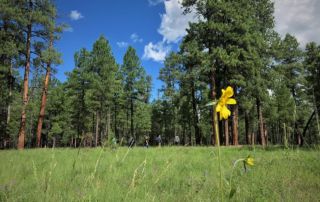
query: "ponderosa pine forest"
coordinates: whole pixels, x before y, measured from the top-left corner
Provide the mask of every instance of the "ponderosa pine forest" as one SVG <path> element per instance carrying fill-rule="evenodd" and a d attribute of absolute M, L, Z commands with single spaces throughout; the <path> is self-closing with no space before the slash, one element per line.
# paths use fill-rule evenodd
<path fill-rule="evenodd" d="M 150 145 L 156 145 L 155 138 L 161 135 L 163 145 L 174 145 L 174 136 L 180 136 L 181 144 L 186 146 L 215 145 L 215 136 L 213 110 L 208 103 L 219 99 L 222 89 L 231 86 L 234 90 L 234 97 L 237 101 L 236 105 L 229 106 L 231 113 L 229 119 L 218 120 L 220 140 L 222 145 L 285 145 L 308 146 L 318 144 L 320 139 L 319 119 L 320 97 L 320 45 L 310 41 L 305 47 L 301 47 L 294 35 L 287 34 L 283 38 L 274 30 L 274 3 L 270 0 L 217 1 L 213 0 L 183 0 L 182 4 L 185 14 L 195 8 L 199 21 L 190 23 L 187 33 L 182 39 L 178 50 L 167 55 L 157 78 L 153 78 L 147 74 L 133 46 L 128 46 L 121 63 L 117 63 L 107 37 L 102 34 L 92 45 L 90 49 L 82 48 L 74 53 L 74 67 L 72 71 L 66 72 L 67 80 L 62 82 L 54 76 L 57 71 L 61 71 L 61 53 L 56 50 L 55 44 L 68 25 L 58 22 L 58 11 L 53 0 L 1 0 L 0 7 L 0 144 L 0 148 L 71 147 L 95 147 L 109 144 L 113 138 L 125 145 L 131 136 L 136 140 L 135 145 L 143 145 L 146 136 L 150 136 Z M 163 83 L 156 96 L 151 100 L 152 81 L 159 78 Z"/>

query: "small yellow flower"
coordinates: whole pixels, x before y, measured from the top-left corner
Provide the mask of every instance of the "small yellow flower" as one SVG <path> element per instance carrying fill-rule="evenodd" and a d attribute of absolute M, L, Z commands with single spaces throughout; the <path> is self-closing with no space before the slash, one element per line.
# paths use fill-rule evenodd
<path fill-rule="evenodd" d="M 248 166 L 253 166 L 254 164 L 254 159 L 251 157 L 247 157 L 245 160 L 245 164 L 250 165 Z"/>
<path fill-rule="evenodd" d="M 227 107 L 228 104 L 232 105 L 236 104 L 236 100 L 230 97 L 232 97 L 234 93 L 234 92 L 232 87 L 228 86 L 225 90 L 223 88 L 222 90 L 222 94 L 220 98 L 216 107 L 216 112 L 220 112 L 220 120 L 225 119 L 227 119 L 231 114 L 230 110 Z"/>

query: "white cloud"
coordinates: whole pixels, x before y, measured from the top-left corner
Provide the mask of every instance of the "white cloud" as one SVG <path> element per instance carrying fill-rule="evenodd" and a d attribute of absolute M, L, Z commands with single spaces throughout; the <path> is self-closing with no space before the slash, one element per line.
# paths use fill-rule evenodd
<path fill-rule="evenodd" d="M 139 43 L 143 42 L 143 39 L 139 37 L 136 33 L 134 33 L 130 35 L 131 40 L 135 43 L 137 42 L 141 42 Z"/>
<path fill-rule="evenodd" d="M 80 12 L 76 10 L 72 10 L 69 15 L 69 16 L 71 20 L 75 20 L 75 21 L 80 19 L 85 17 L 80 13 Z"/>
<path fill-rule="evenodd" d="M 287 32 L 293 35 L 297 38 L 299 42 L 301 47 L 303 47 L 309 42 L 314 41 L 320 44 L 320 21 L 316 19 L 320 18 L 320 0 L 275 0 L 275 15 L 276 29 L 283 37 Z"/>
<path fill-rule="evenodd" d="M 168 1 L 164 1 L 165 7 L 165 13 L 161 15 L 161 24 L 159 30 L 158 28 L 158 32 L 162 35 L 164 40 L 169 43 L 172 42 L 178 42 L 181 38 L 187 34 L 186 30 L 189 26 L 188 22 L 196 22 L 199 20 L 198 19 L 195 12 L 194 11 L 185 15 L 183 13 L 183 9 L 181 4 L 181 0 L 170 0 Z"/>
<path fill-rule="evenodd" d="M 123 41 L 119 42 L 116 43 L 119 48 L 124 48 L 128 46 L 128 43 Z"/>
<path fill-rule="evenodd" d="M 194 11 L 185 15 L 183 13 L 183 9 L 181 3 L 182 0 L 149 0 L 150 5 L 155 5 L 159 3 L 164 2 L 165 9 L 165 13 L 161 15 L 161 23 L 158 32 L 162 36 L 163 40 L 154 44 L 151 42 L 144 47 L 144 52 L 143 59 L 151 59 L 158 62 L 162 62 L 171 49 L 170 44 L 173 43 L 178 43 L 181 38 L 187 34 L 186 30 L 189 26 L 189 22 L 197 22 L 198 19 Z"/>
<path fill-rule="evenodd" d="M 159 42 L 155 44 L 154 44 L 151 42 L 144 47 L 144 52 L 143 59 L 151 59 L 157 62 L 161 62 L 165 59 L 166 55 L 170 52 L 171 48 L 170 46 L 166 46 L 163 42 Z"/>
<path fill-rule="evenodd" d="M 149 4 L 149 5 L 153 6 L 158 5 L 158 4 L 163 2 L 165 0 L 148 0 Z"/>

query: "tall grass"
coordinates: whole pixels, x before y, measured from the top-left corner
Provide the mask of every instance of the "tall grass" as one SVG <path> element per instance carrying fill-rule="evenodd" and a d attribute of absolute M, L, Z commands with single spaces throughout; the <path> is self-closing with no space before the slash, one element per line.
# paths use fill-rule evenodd
<path fill-rule="evenodd" d="M 0 151 L 0 201 L 185 201 L 220 201 L 219 190 L 219 169 L 216 149 L 211 147 L 163 147 L 161 148 L 134 148 L 129 150 L 125 148 L 120 148 L 114 151 L 107 149 L 94 149 L 84 148 L 79 150 L 75 149 L 37 149 L 21 151 Z M 234 201 L 318 201 L 320 197 L 320 153 L 318 149 L 310 150 L 286 150 L 274 148 L 267 150 L 256 148 L 254 152 L 246 148 L 221 148 L 222 158 L 221 164 L 224 173 L 223 190 L 223 199 Z M 253 154 L 256 164 L 246 172 L 241 166 L 237 166 L 233 172 L 232 183 L 235 188 L 233 197 L 229 199 L 229 181 L 231 176 L 234 160 L 248 156 L 248 154 Z"/>

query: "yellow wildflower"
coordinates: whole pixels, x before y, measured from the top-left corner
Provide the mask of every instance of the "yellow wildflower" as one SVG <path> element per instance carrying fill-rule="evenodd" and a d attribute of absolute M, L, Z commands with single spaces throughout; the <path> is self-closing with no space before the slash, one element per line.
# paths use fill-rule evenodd
<path fill-rule="evenodd" d="M 248 166 L 253 166 L 254 164 L 254 159 L 251 157 L 247 157 L 245 160 L 245 164 L 250 165 Z"/>
<path fill-rule="evenodd" d="M 230 97 L 232 97 L 234 93 L 234 92 L 232 87 L 228 86 L 225 90 L 223 88 L 222 90 L 222 94 L 220 98 L 216 107 L 216 112 L 220 112 L 220 120 L 222 120 L 222 118 L 227 119 L 231 114 L 230 110 L 227 107 L 228 103 L 229 104 L 233 105 L 236 104 L 236 100 Z"/>

